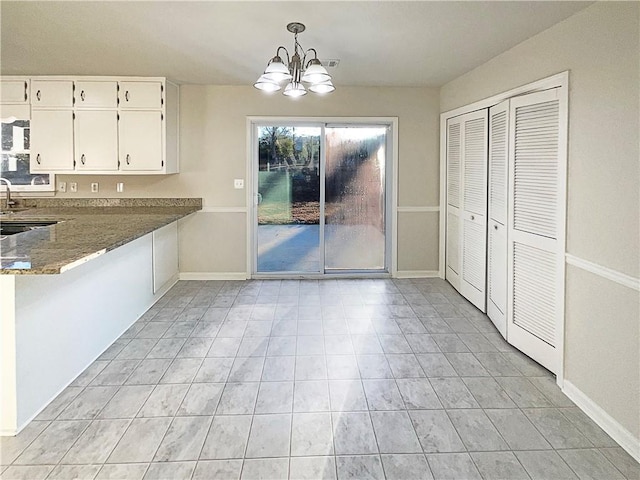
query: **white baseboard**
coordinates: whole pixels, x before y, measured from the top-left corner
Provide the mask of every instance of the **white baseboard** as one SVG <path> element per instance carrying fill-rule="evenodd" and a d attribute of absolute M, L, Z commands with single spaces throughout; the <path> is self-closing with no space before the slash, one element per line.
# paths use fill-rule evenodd
<path fill-rule="evenodd" d="M 565 379 L 562 391 L 599 426 L 614 440 L 637 461 L 640 462 L 640 439 L 634 437 L 634 435 L 625 428 L 585 394 L 569 381 Z"/>
<path fill-rule="evenodd" d="M 429 278 L 438 277 L 439 273 L 437 270 L 415 270 L 410 271 L 397 271 L 394 278 Z"/>
<path fill-rule="evenodd" d="M 179 278 L 181 280 L 244 280 L 248 279 L 246 272 L 181 272 Z"/>
<path fill-rule="evenodd" d="M 154 293 L 154 298 L 153 303 L 148 307 L 150 308 L 166 293 L 180 280 L 180 275 L 181 274 L 177 273 L 172 276 L 169 280 Z"/>

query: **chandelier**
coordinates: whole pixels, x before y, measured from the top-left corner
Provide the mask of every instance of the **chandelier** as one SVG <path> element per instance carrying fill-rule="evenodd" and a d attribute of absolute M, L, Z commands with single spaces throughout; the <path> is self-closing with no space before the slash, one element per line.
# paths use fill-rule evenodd
<path fill-rule="evenodd" d="M 283 94 L 290 97 L 299 97 L 308 94 L 303 82 L 308 84 L 308 90 L 318 94 L 329 93 L 335 90 L 329 74 L 318 58 L 316 50 L 312 48 L 304 50 L 298 41 L 298 33 L 303 32 L 306 28 L 304 24 L 297 22 L 287 24 L 287 30 L 294 34 L 294 46 L 293 55 L 289 57 L 289 51 L 283 46 L 279 46 L 274 57 L 268 63 L 264 72 L 258 79 L 254 85 L 255 88 L 268 92 L 274 92 L 280 90 L 283 83 L 287 82 Z M 280 55 L 282 49 L 286 55 L 286 64 Z M 307 57 L 312 52 L 314 56 L 307 61 Z"/>

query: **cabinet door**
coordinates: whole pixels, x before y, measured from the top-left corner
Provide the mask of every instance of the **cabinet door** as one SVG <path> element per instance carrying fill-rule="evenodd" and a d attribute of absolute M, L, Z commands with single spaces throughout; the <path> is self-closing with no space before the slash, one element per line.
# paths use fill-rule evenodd
<path fill-rule="evenodd" d="M 161 109 L 163 104 L 162 91 L 162 82 L 133 82 L 120 82 L 119 99 L 119 107 L 123 109 Z"/>
<path fill-rule="evenodd" d="M 127 111 L 120 114 L 119 129 L 119 145 L 120 169 L 130 171 L 152 171 L 161 170 L 163 166 L 162 131 L 163 120 L 159 111 Z"/>
<path fill-rule="evenodd" d="M 117 108 L 117 81 L 79 81 L 75 83 L 75 104 L 76 108 Z"/>
<path fill-rule="evenodd" d="M 29 84 L 27 80 L 3 80 L 0 84 L 0 103 L 7 104 L 26 103 L 28 100 L 28 86 Z"/>
<path fill-rule="evenodd" d="M 30 168 L 31 172 L 69 171 L 73 169 L 73 113 L 69 110 L 39 110 L 33 109 L 31 123 L 30 153 L 31 157 Z"/>
<path fill-rule="evenodd" d="M 73 81 L 43 80 L 33 80 L 31 84 L 31 103 L 34 108 L 61 108 L 73 106 Z"/>
<path fill-rule="evenodd" d="M 77 111 L 75 121 L 75 151 L 76 169 L 86 171 L 117 170 L 118 154 L 117 142 L 118 128 L 117 115 L 116 111 Z"/>

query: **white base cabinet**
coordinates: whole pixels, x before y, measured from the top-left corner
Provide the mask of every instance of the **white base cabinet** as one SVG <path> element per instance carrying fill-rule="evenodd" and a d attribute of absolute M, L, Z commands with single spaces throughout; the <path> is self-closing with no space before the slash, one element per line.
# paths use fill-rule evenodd
<path fill-rule="evenodd" d="M 42 411 L 61 392 L 117 339 L 177 281 L 177 274 L 155 288 L 158 259 L 153 255 L 156 248 L 168 253 L 174 244 L 170 242 L 159 245 L 151 233 L 63 273 L 56 275 L 0 275 L 0 338 L 2 342 L 0 352 L 0 436 L 14 436 Z M 160 238 L 171 238 L 167 234 L 177 229 L 175 222 L 160 230 Z M 177 257 L 177 249 L 169 255 Z"/>
<path fill-rule="evenodd" d="M 178 225 L 176 221 L 153 232 L 152 237 L 153 241 L 152 245 L 153 283 L 153 292 L 155 293 L 164 289 L 169 285 L 173 285 L 178 279 L 179 272 L 178 257 Z"/>

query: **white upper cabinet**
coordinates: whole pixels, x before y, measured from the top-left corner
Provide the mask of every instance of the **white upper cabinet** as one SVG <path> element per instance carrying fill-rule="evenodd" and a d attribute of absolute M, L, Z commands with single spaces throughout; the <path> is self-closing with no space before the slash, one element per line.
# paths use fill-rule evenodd
<path fill-rule="evenodd" d="M 33 109 L 30 127 L 31 131 L 30 146 L 30 172 L 51 172 L 60 171 L 64 172 L 73 171 L 73 114 L 71 110 L 59 110 Z"/>
<path fill-rule="evenodd" d="M 118 124 L 116 111 L 87 110 L 76 112 L 74 122 L 74 149 L 76 170 L 85 171 L 118 171 Z"/>
<path fill-rule="evenodd" d="M 0 94 L 3 105 L 22 104 L 25 109 L 31 108 L 32 121 L 31 128 L 32 161 L 29 169 L 37 173 L 108 174 L 172 174 L 178 172 L 179 88 L 162 77 L 137 77 L 51 76 L 17 77 L 0 77 Z"/>
<path fill-rule="evenodd" d="M 77 81 L 75 84 L 75 108 L 116 108 L 118 99 L 118 86 L 117 81 Z"/>
<path fill-rule="evenodd" d="M 163 99 L 163 87 L 161 82 L 124 81 L 119 83 L 119 107 L 122 109 L 143 110 L 156 109 L 162 109 L 164 104 Z"/>
<path fill-rule="evenodd" d="M 29 81 L 26 79 L 14 79 L 10 80 L 2 80 L 0 83 L 0 104 L 24 104 L 28 103 L 29 95 Z"/>
<path fill-rule="evenodd" d="M 119 135 L 120 169 L 127 171 L 161 171 L 164 166 L 162 147 L 162 132 L 163 120 L 159 111 L 130 111 L 121 113 L 119 124 Z"/>
<path fill-rule="evenodd" d="M 41 80 L 33 79 L 31 83 L 31 104 L 33 108 L 73 108 L 73 80 Z"/>

